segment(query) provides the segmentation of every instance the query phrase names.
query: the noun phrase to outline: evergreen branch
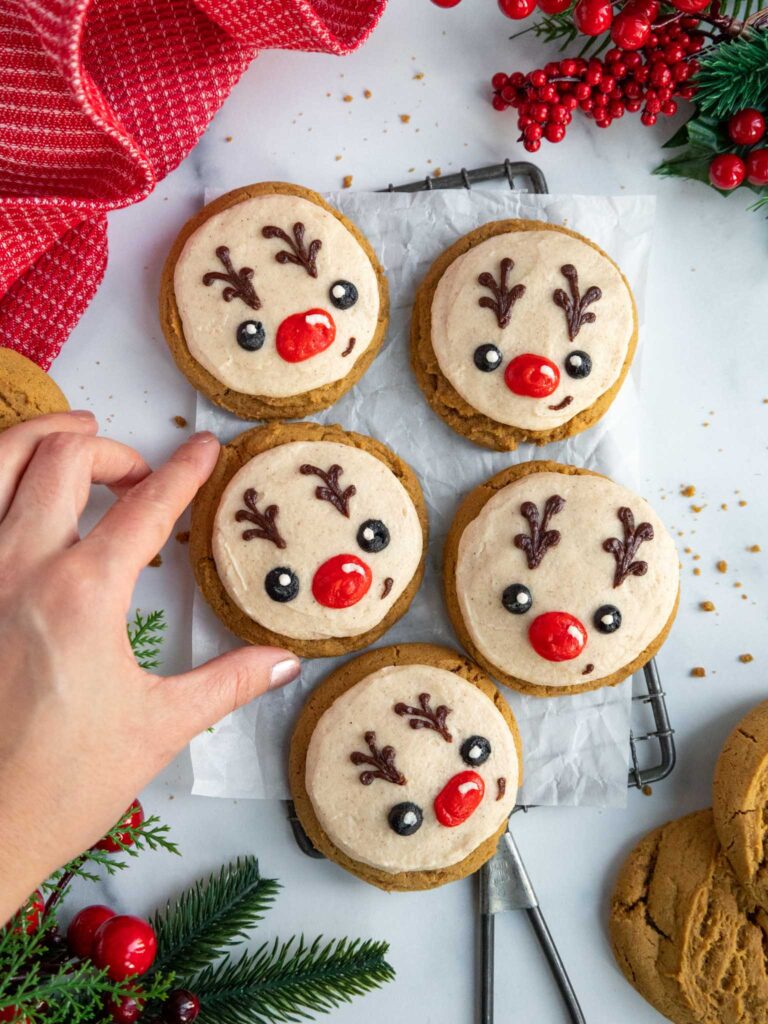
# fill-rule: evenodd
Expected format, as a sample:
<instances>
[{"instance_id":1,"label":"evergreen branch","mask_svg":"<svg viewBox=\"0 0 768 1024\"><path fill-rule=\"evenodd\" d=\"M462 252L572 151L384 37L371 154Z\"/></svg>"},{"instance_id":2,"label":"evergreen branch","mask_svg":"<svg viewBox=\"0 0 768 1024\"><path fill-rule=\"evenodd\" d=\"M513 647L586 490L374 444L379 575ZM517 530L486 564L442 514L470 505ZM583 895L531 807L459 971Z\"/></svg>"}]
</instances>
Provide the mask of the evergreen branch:
<instances>
[{"instance_id":1,"label":"evergreen branch","mask_svg":"<svg viewBox=\"0 0 768 1024\"><path fill-rule=\"evenodd\" d=\"M751 31L733 40L710 48L700 56L700 69L693 80L697 90L696 101L701 111L721 120L744 108L752 106L763 111L768 105L768 31Z\"/></svg>"},{"instance_id":2,"label":"evergreen branch","mask_svg":"<svg viewBox=\"0 0 768 1024\"><path fill-rule=\"evenodd\" d=\"M169 901L164 909L156 914L151 921L158 938L158 952L153 970L174 970L183 978L203 969L228 947L237 944L248 937L248 931L258 923L273 903L279 887L278 881L261 877L257 859L245 857L223 867L218 875L212 875L205 881L200 880L184 892L173 905Z\"/></svg>"},{"instance_id":3,"label":"evergreen branch","mask_svg":"<svg viewBox=\"0 0 768 1024\"><path fill-rule=\"evenodd\" d=\"M389 944L370 940L332 940L323 946L321 936L309 945L294 937L282 943L277 940L271 945L265 944L254 953L233 962L228 958L205 968L190 984L201 1000L200 1024L276 1024L310 1019L313 1014L327 1013L359 996L392 980L396 974L385 958Z\"/></svg>"},{"instance_id":4,"label":"evergreen branch","mask_svg":"<svg viewBox=\"0 0 768 1024\"><path fill-rule=\"evenodd\" d=\"M137 609L132 624L128 625L127 629L129 641L134 654L139 664L143 669L148 671L155 668L160 664L159 656L164 638L163 634L167 626L164 617L165 613L162 609L154 611L145 616Z\"/></svg>"}]
</instances>

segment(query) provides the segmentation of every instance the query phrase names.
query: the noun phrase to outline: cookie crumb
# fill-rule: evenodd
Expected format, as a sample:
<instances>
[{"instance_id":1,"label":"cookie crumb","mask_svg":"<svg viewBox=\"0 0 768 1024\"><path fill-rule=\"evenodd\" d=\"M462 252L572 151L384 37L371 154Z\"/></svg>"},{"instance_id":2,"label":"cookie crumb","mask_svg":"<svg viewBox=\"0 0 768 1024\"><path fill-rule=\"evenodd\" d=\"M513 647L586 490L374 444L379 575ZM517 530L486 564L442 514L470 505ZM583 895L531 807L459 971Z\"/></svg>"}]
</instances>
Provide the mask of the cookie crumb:
<instances>
[{"instance_id":1,"label":"cookie crumb","mask_svg":"<svg viewBox=\"0 0 768 1024\"><path fill-rule=\"evenodd\" d=\"M701 574L701 569L698 567L694 567L692 571L694 576L700 576Z\"/></svg>"},{"instance_id":2,"label":"cookie crumb","mask_svg":"<svg viewBox=\"0 0 768 1024\"><path fill-rule=\"evenodd\" d=\"M734 588L740 589L743 585L741 582L737 581L733 583Z\"/></svg>"},{"instance_id":3,"label":"cookie crumb","mask_svg":"<svg viewBox=\"0 0 768 1024\"><path fill-rule=\"evenodd\" d=\"M752 662L754 659L752 653L744 653L739 655L739 661L746 664Z\"/></svg>"},{"instance_id":4,"label":"cookie crumb","mask_svg":"<svg viewBox=\"0 0 768 1024\"><path fill-rule=\"evenodd\" d=\"M695 513L699 513L703 510L704 506L703 505L699 505L691 504L690 509Z\"/></svg>"},{"instance_id":5,"label":"cookie crumb","mask_svg":"<svg viewBox=\"0 0 768 1024\"><path fill-rule=\"evenodd\" d=\"M352 95L348 94L347 94L343 96L343 102L348 103L352 103L353 99Z\"/></svg>"},{"instance_id":6,"label":"cookie crumb","mask_svg":"<svg viewBox=\"0 0 768 1024\"><path fill-rule=\"evenodd\" d=\"M353 182L353 175L345 175L342 180L342 187L345 189L350 188Z\"/></svg>"},{"instance_id":7,"label":"cookie crumb","mask_svg":"<svg viewBox=\"0 0 768 1024\"><path fill-rule=\"evenodd\" d=\"M720 507L722 511L723 510L728 510L728 506L727 503L722 503Z\"/></svg>"},{"instance_id":8,"label":"cookie crumb","mask_svg":"<svg viewBox=\"0 0 768 1024\"><path fill-rule=\"evenodd\" d=\"M423 80L425 76L424 72L416 72L413 76L414 81L415 80ZM764 401L768 402L768 398Z\"/></svg>"},{"instance_id":9,"label":"cookie crumb","mask_svg":"<svg viewBox=\"0 0 768 1024\"><path fill-rule=\"evenodd\" d=\"M229 135L224 137L224 142L229 143L233 141L233 136Z\"/></svg>"},{"instance_id":10,"label":"cookie crumb","mask_svg":"<svg viewBox=\"0 0 768 1024\"><path fill-rule=\"evenodd\" d=\"M364 89L363 94L364 98L369 99L372 97L372 93L370 89Z\"/></svg>"},{"instance_id":11,"label":"cookie crumb","mask_svg":"<svg viewBox=\"0 0 768 1024\"><path fill-rule=\"evenodd\" d=\"M704 678L706 675L706 671L704 667L698 666L690 669L690 676L697 678Z\"/></svg>"},{"instance_id":12,"label":"cookie crumb","mask_svg":"<svg viewBox=\"0 0 768 1024\"><path fill-rule=\"evenodd\" d=\"M184 429L188 426L188 422L186 418L180 415L175 415L172 420L176 427L180 429Z\"/></svg>"},{"instance_id":13,"label":"cookie crumb","mask_svg":"<svg viewBox=\"0 0 768 1024\"><path fill-rule=\"evenodd\" d=\"M699 606L701 610L708 612L715 611L715 606L713 602L708 600L700 602Z\"/></svg>"},{"instance_id":14,"label":"cookie crumb","mask_svg":"<svg viewBox=\"0 0 768 1024\"><path fill-rule=\"evenodd\" d=\"M747 501L742 499L737 504L741 507L746 507L748 503L747 502Z\"/></svg>"},{"instance_id":15,"label":"cookie crumb","mask_svg":"<svg viewBox=\"0 0 768 1024\"><path fill-rule=\"evenodd\" d=\"M187 544L190 539L190 530L183 530L185 531L180 531L175 534L175 539L178 543L183 544Z\"/></svg>"},{"instance_id":16,"label":"cookie crumb","mask_svg":"<svg viewBox=\"0 0 768 1024\"><path fill-rule=\"evenodd\" d=\"M717 570L721 573L726 573L728 568L727 562L724 560L719 560L716 564Z\"/></svg>"},{"instance_id":17,"label":"cookie crumb","mask_svg":"<svg viewBox=\"0 0 768 1024\"><path fill-rule=\"evenodd\" d=\"M754 544L747 547L747 551L753 553L761 553L761 548L759 544Z\"/></svg>"},{"instance_id":18,"label":"cookie crumb","mask_svg":"<svg viewBox=\"0 0 768 1024\"><path fill-rule=\"evenodd\" d=\"M696 488L692 485L683 485L680 492L682 496L687 497L691 497L695 496L696 492Z\"/></svg>"},{"instance_id":19,"label":"cookie crumb","mask_svg":"<svg viewBox=\"0 0 768 1024\"><path fill-rule=\"evenodd\" d=\"M148 564L148 567L160 567L162 564L162 557L160 553L158 553L152 558Z\"/></svg>"},{"instance_id":20,"label":"cookie crumb","mask_svg":"<svg viewBox=\"0 0 768 1024\"><path fill-rule=\"evenodd\" d=\"M439 178L442 174L442 171L440 167L436 167L433 171L433 177Z\"/></svg>"},{"instance_id":21,"label":"cookie crumb","mask_svg":"<svg viewBox=\"0 0 768 1024\"><path fill-rule=\"evenodd\" d=\"M399 119L402 123L406 124L410 122L411 116L408 114L400 114Z\"/></svg>"},{"instance_id":22,"label":"cookie crumb","mask_svg":"<svg viewBox=\"0 0 768 1024\"><path fill-rule=\"evenodd\" d=\"M338 154L334 156L335 161L339 161L342 159L342 155L340 154Z\"/></svg>"},{"instance_id":23,"label":"cookie crumb","mask_svg":"<svg viewBox=\"0 0 768 1024\"><path fill-rule=\"evenodd\" d=\"M650 785L647 784L642 787L642 792L644 796L648 797L652 795L653 791Z\"/></svg>"}]
</instances>

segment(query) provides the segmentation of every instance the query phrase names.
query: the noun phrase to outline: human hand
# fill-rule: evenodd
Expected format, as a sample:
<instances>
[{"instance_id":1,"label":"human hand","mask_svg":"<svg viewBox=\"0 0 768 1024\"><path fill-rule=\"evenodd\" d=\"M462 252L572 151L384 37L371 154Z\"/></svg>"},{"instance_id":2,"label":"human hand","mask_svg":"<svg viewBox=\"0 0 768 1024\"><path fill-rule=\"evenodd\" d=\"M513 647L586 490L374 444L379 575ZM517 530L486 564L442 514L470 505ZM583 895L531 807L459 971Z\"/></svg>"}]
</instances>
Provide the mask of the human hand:
<instances>
[{"instance_id":1,"label":"human hand","mask_svg":"<svg viewBox=\"0 0 768 1024\"><path fill-rule=\"evenodd\" d=\"M176 520L214 468L220 446L211 433L192 436L154 473L135 450L97 435L97 423L89 412L39 417L0 433L0 786L0 921L5 921L44 878L105 835L135 796L193 736L266 690L292 681L300 671L297 657L279 648L241 647L185 674L164 678L139 669L127 638L126 621L137 576L165 542ZM118 499L86 538L80 539L77 526L93 483L107 484Z\"/></svg>"}]
</instances>

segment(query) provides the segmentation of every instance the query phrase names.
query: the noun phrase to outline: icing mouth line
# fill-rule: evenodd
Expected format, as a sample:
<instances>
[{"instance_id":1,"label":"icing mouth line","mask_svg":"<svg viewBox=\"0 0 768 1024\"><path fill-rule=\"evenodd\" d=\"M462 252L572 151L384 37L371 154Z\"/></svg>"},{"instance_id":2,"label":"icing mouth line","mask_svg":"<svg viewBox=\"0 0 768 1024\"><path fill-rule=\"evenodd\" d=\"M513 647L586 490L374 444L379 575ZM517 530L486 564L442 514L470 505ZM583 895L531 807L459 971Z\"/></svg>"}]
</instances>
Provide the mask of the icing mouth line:
<instances>
[{"instance_id":1,"label":"icing mouth line","mask_svg":"<svg viewBox=\"0 0 768 1024\"><path fill-rule=\"evenodd\" d=\"M555 405L549 405L548 408L553 411L561 411L573 402L573 397L569 395L564 398L561 402Z\"/></svg>"},{"instance_id":2,"label":"icing mouth line","mask_svg":"<svg viewBox=\"0 0 768 1024\"><path fill-rule=\"evenodd\" d=\"M582 675L587 675L591 673L594 669L595 666L591 663L590 663L588 664L587 664L582 672Z\"/></svg>"}]
</instances>

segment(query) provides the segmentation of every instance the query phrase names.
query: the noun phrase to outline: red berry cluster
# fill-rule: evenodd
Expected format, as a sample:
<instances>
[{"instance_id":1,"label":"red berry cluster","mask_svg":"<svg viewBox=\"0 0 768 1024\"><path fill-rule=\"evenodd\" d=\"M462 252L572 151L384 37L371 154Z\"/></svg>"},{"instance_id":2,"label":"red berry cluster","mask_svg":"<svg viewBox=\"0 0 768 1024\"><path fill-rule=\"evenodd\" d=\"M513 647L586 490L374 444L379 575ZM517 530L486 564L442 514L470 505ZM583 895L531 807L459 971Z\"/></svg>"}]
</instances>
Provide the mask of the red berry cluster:
<instances>
[{"instance_id":1,"label":"red berry cluster","mask_svg":"<svg viewBox=\"0 0 768 1024\"><path fill-rule=\"evenodd\" d=\"M709 166L709 176L711 184L717 188L729 191L741 185L746 180L753 186L768 186L768 149L764 145L760 148L752 148L740 155L736 153L725 153L716 155ZM764 137L766 130L766 120L761 112L753 108L747 108L736 113L729 119L727 127L729 137L735 145L743 147L755 147Z\"/></svg>"},{"instance_id":2,"label":"red berry cluster","mask_svg":"<svg viewBox=\"0 0 768 1024\"><path fill-rule=\"evenodd\" d=\"M498 73L492 77L493 105L499 111L512 107L518 111L518 124L525 149L530 152L538 151L542 139L552 142L562 141L574 111L578 109L603 129L626 113L641 112L642 124L654 125L659 115L672 116L677 110L676 96L689 100L695 93L690 81L698 66L694 56L704 45L702 33L697 32L698 20L691 16L679 14L666 23L651 27L660 10L657 0L629 0L613 24L612 34L617 46L607 51L603 59L568 58L550 63L525 75L518 71L510 75ZM643 23L642 32L636 30L640 19Z\"/></svg>"}]
</instances>

